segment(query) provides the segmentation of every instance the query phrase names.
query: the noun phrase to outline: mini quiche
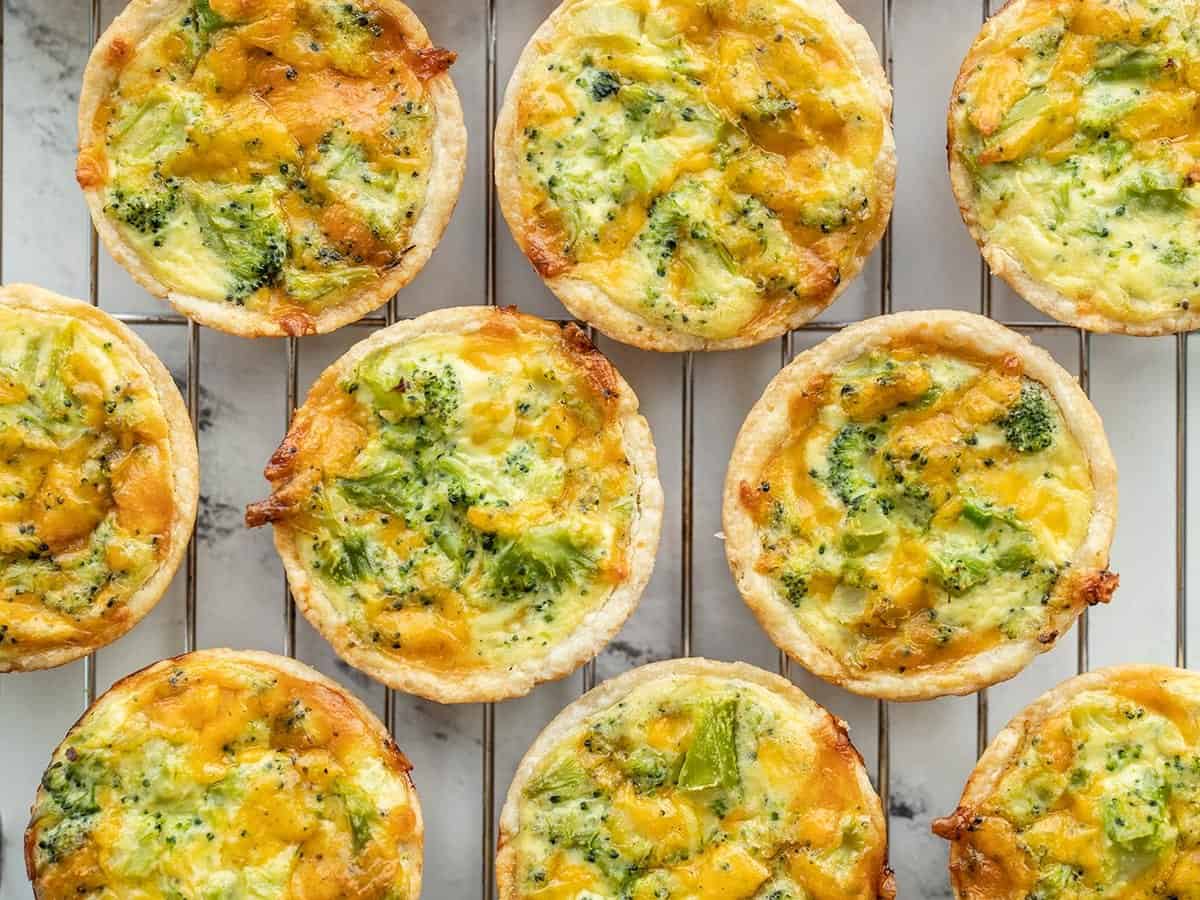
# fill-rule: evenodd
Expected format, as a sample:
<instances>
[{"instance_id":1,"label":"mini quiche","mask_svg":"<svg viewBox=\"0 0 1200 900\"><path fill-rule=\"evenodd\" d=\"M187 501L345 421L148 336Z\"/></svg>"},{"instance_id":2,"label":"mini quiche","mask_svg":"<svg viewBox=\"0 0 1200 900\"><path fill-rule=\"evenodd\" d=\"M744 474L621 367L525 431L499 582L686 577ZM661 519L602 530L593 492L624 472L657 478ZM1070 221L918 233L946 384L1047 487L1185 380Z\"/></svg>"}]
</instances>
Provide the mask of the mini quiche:
<instances>
[{"instance_id":1,"label":"mini quiche","mask_svg":"<svg viewBox=\"0 0 1200 900\"><path fill-rule=\"evenodd\" d=\"M959 900L1194 900L1200 896L1200 674L1179 669L1143 665L1109 668L1072 678L1038 700L999 733L974 770L954 815L934 822L934 832L952 842L949 873Z\"/></svg>"},{"instance_id":2,"label":"mini quiche","mask_svg":"<svg viewBox=\"0 0 1200 900\"><path fill-rule=\"evenodd\" d=\"M438 311L383 330L358 345L320 376L266 471L274 494L246 511L249 526L272 522L293 594L305 614L344 659L392 687L443 702L498 700L526 693L541 681L562 677L599 651L632 612L649 577L660 532L663 500L651 435L632 390L575 325L561 326L508 309L472 307Z\"/></svg>"},{"instance_id":3,"label":"mini quiche","mask_svg":"<svg viewBox=\"0 0 1200 900\"><path fill-rule=\"evenodd\" d=\"M27 285L0 287L0 672L51 668L77 659L122 636L151 610L165 592L183 556L195 521L198 497L198 460L194 432L181 396L165 366L133 332L97 308Z\"/></svg>"},{"instance_id":4,"label":"mini quiche","mask_svg":"<svg viewBox=\"0 0 1200 900\"><path fill-rule=\"evenodd\" d=\"M25 840L27 868L38 900L77 898L259 898L263 900L415 900L420 895L423 824L408 761L366 706L332 681L296 661L260 652L207 650L162 661L117 683L87 711L54 753L37 794Z\"/></svg>"},{"instance_id":5,"label":"mini quiche","mask_svg":"<svg viewBox=\"0 0 1200 900\"><path fill-rule=\"evenodd\" d=\"M1147 335L1195 329L1200 323L1200 253L1200 119L1200 46L1194 38L1197 0L1013 0L986 24L963 64L949 109L950 174L964 218L992 270L1035 306L1058 319L1092 330Z\"/></svg>"},{"instance_id":6,"label":"mini quiche","mask_svg":"<svg viewBox=\"0 0 1200 900\"><path fill-rule=\"evenodd\" d=\"M447 70L456 54L433 46L417 17L398 0L132 0L98 42L85 72L79 112L80 149L76 174L99 234L117 261L146 289L202 324L246 337L330 332L383 304L425 265L449 220L462 183L466 140L460 103Z\"/></svg>"},{"instance_id":7,"label":"mini quiche","mask_svg":"<svg viewBox=\"0 0 1200 900\"><path fill-rule=\"evenodd\" d=\"M815 674L858 693L903 701L969 692L1010 677L1054 644L1087 605L1108 601L1118 579L1106 570L1117 505L1115 465L1098 415L1075 381L1044 352L1019 335L981 316L951 311L923 311L880 317L848 328L799 357L776 377L746 420L736 443L725 486L724 525L729 562L744 598L776 643Z\"/></svg>"},{"instance_id":8,"label":"mini quiche","mask_svg":"<svg viewBox=\"0 0 1200 900\"><path fill-rule=\"evenodd\" d=\"M763 342L813 318L833 301L856 274L883 233L891 211L895 174L890 88L867 33L831 0L566 0L533 36L516 67L498 123L496 173L500 202L517 242L549 286L572 312L619 340L653 350L729 349Z\"/></svg>"},{"instance_id":9,"label":"mini quiche","mask_svg":"<svg viewBox=\"0 0 1200 900\"><path fill-rule=\"evenodd\" d=\"M894 879L887 865L887 837L881 804L842 723L788 681L748 665L685 659L642 666L610 681L576 701L549 724L520 763L501 814L497 874L500 900L565 900L577 898L648 900L886 900L895 897Z\"/></svg>"}]
</instances>

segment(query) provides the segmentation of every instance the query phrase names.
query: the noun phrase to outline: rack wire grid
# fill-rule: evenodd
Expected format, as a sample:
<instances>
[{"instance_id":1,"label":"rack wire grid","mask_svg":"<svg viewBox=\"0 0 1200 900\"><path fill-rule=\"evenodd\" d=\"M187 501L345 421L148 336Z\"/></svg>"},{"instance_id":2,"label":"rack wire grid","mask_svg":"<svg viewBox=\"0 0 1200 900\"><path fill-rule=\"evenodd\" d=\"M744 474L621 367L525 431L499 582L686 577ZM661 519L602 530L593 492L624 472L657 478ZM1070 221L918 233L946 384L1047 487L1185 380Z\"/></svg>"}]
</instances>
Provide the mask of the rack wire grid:
<instances>
[{"instance_id":1,"label":"rack wire grid","mask_svg":"<svg viewBox=\"0 0 1200 900\"><path fill-rule=\"evenodd\" d=\"M697 355L680 354L679 427L679 506L678 656L692 656L695 642ZM482 17L484 135L473 131L472 141L487 141L483 169L465 189L483 192L483 300L491 306L498 302L497 204L491 182L494 148L492 139L500 94L498 44L500 5L509 13L524 0L472 0L453 4L464 23ZM1187 666L1188 335L1165 339L1174 343L1174 518L1162 528L1174 537L1173 662ZM478 725L480 792L477 816L480 854L479 889L483 900L495 896L494 854L499 797L497 778L497 707L483 704ZM945 60L960 59L976 28L991 12L988 0L982 0L972 29L961 24L963 5L955 0L914 0L904 8L904 26L915 51L929 51L932 44L915 45L916 40L936 41L945 15L958 19L958 28ZM198 435L201 412L201 327L181 316L163 313L117 312L116 317L132 327L182 329L186 348L184 387L187 408ZM875 701L875 784L891 819L912 819L915 812L892 800L892 704ZM1005 317L1002 324L1026 334L1074 339L1074 364L1083 389L1091 391L1093 337L1084 331L1036 317ZM889 80L894 83L897 28L894 0L846 0L848 11L865 21L874 12L877 24L874 33ZM199 609L197 536L192 537L184 568L183 651L196 650ZM878 249L876 300L865 305L863 314L888 313L893 309L894 233L890 225ZM278 424L280 436L290 421L300 395L301 340L286 338L284 408ZM820 319L780 339L779 366L786 365L794 356L798 339L817 340L850 322ZM974 696L975 752L981 754L999 723L992 720L987 689ZM282 652L293 657L297 651L295 608L284 580L279 618ZM100 306L100 254L95 231L88 227L88 298ZM994 317L998 286L980 259L976 310ZM1076 630L1074 669L1081 673L1089 668L1091 649L1089 618L1085 611ZM400 298L393 297L382 314L369 315L349 328L378 328L400 319ZM95 656L82 664L82 708L95 700L98 682ZM15 885L24 878L10 863L0 886L0 899L29 895ZM390 730L396 734L399 697L389 689L383 696L383 717ZM523 22L535 24L556 5L552 0L537 0L522 11ZM89 46L97 41L103 20L102 0L90 0ZM596 660L582 667L579 686L584 693L597 683ZM0 160L4 150L4 66L0 64ZM6 21L22 4L8 0L0 19L0 46L4 46ZM924 897L951 895L923 880L918 886ZM796 677L788 658L780 651L777 666L784 677ZM934 105L943 104L951 82L940 88L931 83ZM922 810L915 816L918 829L927 827L927 817L949 810ZM9 820L5 847L19 840L19 824ZM900 895L918 896L906 882L905 859L901 864ZM412 3L419 15L432 10L435 0ZM1138 602L1127 591L1119 592L1115 604ZM456 838L456 834L427 835L427 841ZM509 55L514 58L524 39L519 34ZM455 71L459 86L474 73ZM426 789L422 796L427 806L437 794ZM402 747L414 735L397 734ZM904 141L900 141L902 173L905 165ZM927 138L936 148L942 134ZM1115 420L1105 416L1111 436ZM33 783L22 786L32 799ZM0 205L3 209L3 182L0 178ZM661 422L655 436L663 442ZM862 733L856 743L865 750ZM917 305L945 305L934 301Z\"/></svg>"}]
</instances>

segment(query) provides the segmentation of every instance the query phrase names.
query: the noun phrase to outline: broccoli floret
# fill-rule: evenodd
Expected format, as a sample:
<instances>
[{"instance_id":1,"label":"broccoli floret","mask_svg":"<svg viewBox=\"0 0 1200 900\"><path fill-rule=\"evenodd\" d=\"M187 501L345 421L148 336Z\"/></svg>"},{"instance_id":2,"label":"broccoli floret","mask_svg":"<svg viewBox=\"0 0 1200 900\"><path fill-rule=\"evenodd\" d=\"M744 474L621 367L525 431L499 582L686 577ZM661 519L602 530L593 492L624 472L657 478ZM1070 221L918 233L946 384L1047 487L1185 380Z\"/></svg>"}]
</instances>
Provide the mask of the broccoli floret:
<instances>
[{"instance_id":1,"label":"broccoli floret","mask_svg":"<svg viewBox=\"0 0 1200 900\"><path fill-rule=\"evenodd\" d=\"M373 37L381 37L384 29L375 20L374 16L356 4L347 2L337 3L332 8L333 18L338 29L347 32L352 35L368 34Z\"/></svg>"},{"instance_id":2,"label":"broccoli floret","mask_svg":"<svg viewBox=\"0 0 1200 900\"><path fill-rule=\"evenodd\" d=\"M109 195L109 201L105 208L107 213L142 234L153 235L161 231L170 221L180 206L179 183L174 179L164 179L157 188L137 192L114 186Z\"/></svg>"},{"instance_id":3,"label":"broccoli floret","mask_svg":"<svg viewBox=\"0 0 1200 900\"><path fill-rule=\"evenodd\" d=\"M1125 779L1125 789L1113 796L1107 797L1102 808L1105 834L1113 843L1128 850L1138 852L1152 852L1171 842L1175 838L1174 829L1169 820L1168 791L1165 781L1159 773L1145 765L1129 768L1131 775Z\"/></svg>"},{"instance_id":4,"label":"broccoli floret","mask_svg":"<svg viewBox=\"0 0 1200 900\"><path fill-rule=\"evenodd\" d=\"M38 843L39 850L46 855L48 861L53 862L80 846L90 832L100 808L96 795L98 784L110 774L108 768L94 755L77 756L73 759L54 762L42 778L42 785L59 819L43 831Z\"/></svg>"},{"instance_id":5,"label":"broccoli floret","mask_svg":"<svg viewBox=\"0 0 1200 900\"><path fill-rule=\"evenodd\" d=\"M1054 441L1055 424L1043 389L1028 382L1023 384L1018 399L999 422L1005 433L1006 440L1013 448L1022 453L1038 452L1049 448Z\"/></svg>"},{"instance_id":6,"label":"broccoli floret","mask_svg":"<svg viewBox=\"0 0 1200 900\"><path fill-rule=\"evenodd\" d=\"M335 583L346 585L367 577L373 573L374 569L366 539L362 534L352 533L343 537L331 548L333 557L327 569L329 576Z\"/></svg>"},{"instance_id":7,"label":"broccoli floret","mask_svg":"<svg viewBox=\"0 0 1200 900\"><path fill-rule=\"evenodd\" d=\"M786 571L779 577L783 585L786 599L794 608L799 608L803 599L808 595L808 579L797 571Z\"/></svg>"},{"instance_id":8,"label":"broccoli floret","mask_svg":"<svg viewBox=\"0 0 1200 900\"><path fill-rule=\"evenodd\" d=\"M604 70L600 70L595 73L591 83L591 97L598 102L606 98L617 94L620 89L620 80L612 73Z\"/></svg>"},{"instance_id":9,"label":"broccoli floret","mask_svg":"<svg viewBox=\"0 0 1200 900\"><path fill-rule=\"evenodd\" d=\"M960 595L985 582L991 577L992 570L987 561L977 556L963 554L941 556L935 555L930 558L933 575L940 585L951 594Z\"/></svg>"},{"instance_id":10,"label":"broccoli floret","mask_svg":"<svg viewBox=\"0 0 1200 900\"><path fill-rule=\"evenodd\" d=\"M774 86L772 83L768 82L763 91L754 99L753 108L759 122L766 123L775 122L791 113L797 109L797 104Z\"/></svg>"},{"instance_id":11,"label":"broccoli floret","mask_svg":"<svg viewBox=\"0 0 1200 900\"><path fill-rule=\"evenodd\" d=\"M651 791L665 784L671 776L671 767L665 756L649 747L638 747L625 761L625 773L638 791L644 793Z\"/></svg>"},{"instance_id":12,"label":"broccoli floret","mask_svg":"<svg viewBox=\"0 0 1200 900\"><path fill-rule=\"evenodd\" d=\"M591 788L591 779L579 760L573 756L566 756L551 767L529 781L525 788L525 794L531 797L546 794L562 797L573 797L581 795Z\"/></svg>"},{"instance_id":13,"label":"broccoli floret","mask_svg":"<svg viewBox=\"0 0 1200 900\"><path fill-rule=\"evenodd\" d=\"M260 186L237 188L212 186L206 189L195 189L192 199L205 244L222 258L230 275L226 298L232 301L241 301L263 287L273 284L280 278L288 252L287 231L271 194Z\"/></svg>"},{"instance_id":14,"label":"broccoli floret","mask_svg":"<svg viewBox=\"0 0 1200 900\"><path fill-rule=\"evenodd\" d=\"M1172 173L1148 169L1141 169L1138 174L1121 186L1121 195L1126 204L1156 212L1169 213L1176 213L1189 210L1192 204L1184 189L1183 178Z\"/></svg>"},{"instance_id":15,"label":"broccoli floret","mask_svg":"<svg viewBox=\"0 0 1200 900\"><path fill-rule=\"evenodd\" d=\"M543 588L551 588L557 591L580 580L595 569L596 563L590 548L585 546L562 525L549 525L531 529L518 537L500 542L489 566L490 581L496 594L504 599L515 599Z\"/></svg>"},{"instance_id":16,"label":"broccoli floret","mask_svg":"<svg viewBox=\"0 0 1200 900\"><path fill-rule=\"evenodd\" d=\"M866 470L866 463L875 453L876 433L855 424L848 424L841 429L831 443L827 458L828 466L825 476L825 483L847 507L854 507L860 504L863 498L877 486Z\"/></svg>"},{"instance_id":17,"label":"broccoli floret","mask_svg":"<svg viewBox=\"0 0 1200 900\"><path fill-rule=\"evenodd\" d=\"M1136 49L1111 60L1100 59L1101 66L1096 69L1095 77L1100 80L1107 81L1141 80L1149 78L1161 71L1164 62L1158 56L1143 49Z\"/></svg>"},{"instance_id":18,"label":"broccoli floret","mask_svg":"<svg viewBox=\"0 0 1200 900\"><path fill-rule=\"evenodd\" d=\"M232 23L213 10L209 0L194 0L190 13L185 20L185 25L190 25L201 37L207 37L216 31L230 26Z\"/></svg>"}]
</instances>

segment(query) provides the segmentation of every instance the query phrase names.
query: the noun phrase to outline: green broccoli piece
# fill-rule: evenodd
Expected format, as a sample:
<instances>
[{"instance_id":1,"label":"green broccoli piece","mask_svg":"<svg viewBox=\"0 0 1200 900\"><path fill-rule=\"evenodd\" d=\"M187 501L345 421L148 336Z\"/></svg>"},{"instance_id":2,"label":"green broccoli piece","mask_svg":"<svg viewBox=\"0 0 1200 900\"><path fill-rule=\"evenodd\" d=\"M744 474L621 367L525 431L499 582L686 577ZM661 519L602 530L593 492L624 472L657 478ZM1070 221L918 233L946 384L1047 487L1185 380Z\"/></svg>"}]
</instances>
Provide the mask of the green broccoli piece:
<instances>
[{"instance_id":1,"label":"green broccoli piece","mask_svg":"<svg viewBox=\"0 0 1200 900\"><path fill-rule=\"evenodd\" d=\"M105 208L106 213L144 235L156 235L166 227L180 206L179 182L175 179L164 179L154 188L138 192L115 185L110 192L108 202Z\"/></svg>"},{"instance_id":2,"label":"green broccoli piece","mask_svg":"<svg viewBox=\"0 0 1200 900\"><path fill-rule=\"evenodd\" d=\"M786 599L793 608L798 608L808 592L808 579L800 573L795 571L784 571L780 577L783 586Z\"/></svg>"},{"instance_id":3,"label":"green broccoli piece","mask_svg":"<svg viewBox=\"0 0 1200 900\"><path fill-rule=\"evenodd\" d=\"M593 99L598 102L617 94L621 86L619 78L611 72L603 70L597 70L592 78L590 92Z\"/></svg>"},{"instance_id":4,"label":"green broccoli piece","mask_svg":"<svg viewBox=\"0 0 1200 900\"><path fill-rule=\"evenodd\" d=\"M183 19L183 25L190 28L199 36L206 39L213 33L224 28L231 26L233 23L223 17L212 9L210 0L193 0L189 14Z\"/></svg>"},{"instance_id":5,"label":"green broccoli piece","mask_svg":"<svg viewBox=\"0 0 1200 900\"><path fill-rule=\"evenodd\" d=\"M1018 400L999 421L1009 445L1021 453L1032 453L1044 450L1052 445L1056 426L1044 390L1029 381L1022 385Z\"/></svg>"},{"instance_id":6,"label":"green broccoli piece","mask_svg":"<svg viewBox=\"0 0 1200 900\"><path fill-rule=\"evenodd\" d=\"M973 588L986 582L991 576L991 567L987 561L977 556L962 553L958 554L939 555L935 554L931 556L931 566L933 577L948 592L957 596L964 594Z\"/></svg>"},{"instance_id":7,"label":"green broccoli piece","mask_svg":"<svg viewBox=\"0 0 1200 900\"><path fill-rule=\"evenodd\" d=\"M352 35L357 36L366 34L376 38L383 35L383 29L378 23L373 15L354 3L346 2L340 2L327 7L332 13L337 28Z\"/></svg>"},{"instance_id":8,"label":"green broccoli piece","mask_svg":"<svg viewBox=\"0 0 1200 900\"><path fill-rule=\"evenodd\" d=\"M1164 62L1158 56L1143 49L1136 49L1113 58L1111 53L1109 59L1100 58L1101 65L1095 70L1095 78L1104 81L1146 80L1161 71Z\"/></svg>"},{"instance_id":9,"label":"green broccoli piece","mask_svg":"<svg viewBox=\"0 0 1200 900\"><path fill-rule=\"evenodd\" d=\"M753 103L753 110L759 122L764 123L776 122L793 112L797 109L797 104L778 89L772 83L768 82L763 91L755 99Z\"/></svg>"},{"instance_id":10,"label":"green broccoli piece","mask_svg":"<svg viewBox=\"0 0 1200 900\"><path fill-rule=\"evenodd\" d=\"M455 419L462 401L461 385L455 368L449 362L437 367L427 367L393 359L383 354L375 362L360 368L359 381L370 389L375 406L387 421L418 420L427 425L449 426Z\"/></svg>"},{"instance_id":11,"label":"green broccoli piece","mask_svg":"<svg viewBox=\"0 0 1200 900\"><path fill-rule=\"evenodd\" d=\"M1143 168L1138 174L1122 185L1121 196L1127 204L1155 212L1166 213L1177 213L1189 210L1193 205L1185 192L1183 178L1172 173Z\"/></svg>"},{"instance_id":12,"label":"green broccoli piece","mask_svg":"<svg viewBox=\"0 0 1200 900\"><path fill-rule=\"evenodd\" d=\"M310 303L320 300L330 294L353 287L373 277L375 273L372 268L365 266L345 266L318 271L300 269L293 266L286 266L283 271L283 283L288 295L302 302Z\"/></svg>"},{"instance_id":13,"label":"green broccoli piece","mask_svg":"<svg viewBox=\"0 0 1200 900\"><path fill-rule=\"evenodd\" d=\"M368 795L354 784L340 780L335 787L335 793L341 799L351 831L353 849L355 853L359 852L372 840L373 826L379 819L379 812Z\"/></svg>"},{"instance_id":14,"label":"green broccoli piece","mask_svg":"<svg viewBox=\"0 0 1200 900\"><path fill-rule=\"evenodd\" d=\"M244 188L212 185L203 188L195 186L191 193L192 207L196 214L205 244L221 257L230 275L226 299L239 303L261 288L274 284L281 276L288 253L287 230L270 192L261 185Z\"/></svg>"},{"instance_id":15,"label":"green broccoli piece","mask_svg":"<svg viewBox=\"0 0 1200 900\"><path fill-rule=\"evenodd\" d=\"M489 570L490 581L496 593L503 599L515 599L543 588L558 590L580 581L595 569L596 563L592 549L584 546L562 524L534 527L519 537L502 541L490 561Z\"/></svg>"},{"instance_id":16,"label":"green broccoli piece","mask_svg":"<svg viewBox=\"0 0 1200 900\"><path fill-rule=\"evenodd\" d=\"M866 470L868 460L876 454L874 444L877 439L875 432L854 424L847 424L841 429L831 443L827 457L828 466L824 479L827 485L846 506L853 508L859 505L867 494L876 488L876 484Z\"/></svg>"},{"instance_id":17,"label":"green broccoli piece","mask_svg":"<svg viewBox=\"0 0 1200 900\"><path fill-rule=\"evenodd\" d=\"M372 574L375 568L370 555L370 551L365 536L353 532L341 538L331 549L333 556L327 568L328 575L335 583L343 585L351 584Z\"/></svg>"},{"instance_id":18,"label":"green broccoli piece","mask_svg":"<svg viewBox=\"0 0 1200 900\"><path fill-rule=\"evenodd\" d=\"M83 843L95 822L96 816L100 809L96 794L99 784L112 774L96 755L77 755L74 748L68 748L66 761L60 760L52 764L43 777L42 786L58 818L56 822L43 830L38 842L38 848L50 862L54 862L76 849Z\"/></svg>"},{"instance_id":19,"label":"green broccoli piece","mask_svg":"<svg viewBox=\"0 0 1200 900\"><path fill-rule=\"evenodd\" d=\"M1142 764L1127 782L1127 789L1107 798L1103 805L1103 822L1106 836L1114 843L1127 850L1138 852L1151 852L1174 840L1174 830L1169 821L1168 793L1166 784L1160 773Z\"/></svg>"},{"instance_id":20,"label":"green broccoli piece","mask_svg":"<svg viewBox=\"0 0 1200 900\"><path fill-rule=\"evenodd\" d=\"M656 789L667 783L671 775L671 767L665 755L648 747L638 747L625 761L625 773L639 793L645 793Z\"/></svg>"},{"instance_id":21,"label":"green broccoli piece","mask_svg":"<svg viewBox=\"0 0 1200 900\"><path fill-rule=\"evenodd\" d=\"M555 797L576 797L590 791L591 780L587 772L575 756L566 756L531 780L525 787L525 796L534 797L541 795L551 795Z\"/></svg>"},{"instance_id":22,"label":"green broccoli piece","mask_svg":"<svg viewBox=\"0 0 1200 900\"><path fill-rule=\"evenodd\" d=\"M710 706L699 726L693 741L686 753L677 780L678 786L685 790L703 790L716 787L733 788L739 783L740 776L736 748L737 699L729 699Z\"/></svg>"},{"instance_id":23,"label":"green broccoli piece","mask_svg":"<svg viewBox=\"0 0 1200 900\"><path fill-rule=\"evenodd\" d=\"M346 204L366 223L377 237L386 239L396 234L408 220L404 214L416 206L418 189L424 189L421 179L408 177L400 179L395 171L384 171L371 163L366 148L340 127L323 135L316 146L317 156L309 168L309 174L317 179L326 193Z\"/></svg>"}]
</instances>

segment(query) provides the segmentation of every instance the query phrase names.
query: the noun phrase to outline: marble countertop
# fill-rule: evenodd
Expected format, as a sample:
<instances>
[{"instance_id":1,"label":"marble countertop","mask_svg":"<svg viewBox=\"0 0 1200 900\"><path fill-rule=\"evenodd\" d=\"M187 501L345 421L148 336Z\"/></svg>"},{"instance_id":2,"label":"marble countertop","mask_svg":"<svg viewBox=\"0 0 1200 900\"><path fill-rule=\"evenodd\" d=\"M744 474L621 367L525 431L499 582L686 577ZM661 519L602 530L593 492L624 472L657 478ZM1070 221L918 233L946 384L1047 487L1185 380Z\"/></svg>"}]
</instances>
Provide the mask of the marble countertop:
<instances>
[{"instance_id":1,"label":"marble countertop","mask_svg":"<svg viewBox=\"0 0 1200 900\"><path fill-rule=\"evenodd\" d=\"M200 428L202 499L198 527L198 645L281 650L284 592L280 566L266 531L246 532L241 509L266 491L260 468L283 434L286 367L282 341L251 342L203 329ZM83 0L5 0L2 276L82 298L89 291L87 213L74 181L75 108L89 41L89 5ZM1111 606L1092 612L1089 663L1175 662L1176 340L1095 336L1092 340L1091 386L1120 466L1123 503L1113 558L1122 586ZM980 3L963 0L899 0L894 15L896 126L900 171L894 217L894 308L948 307L978 310L981 263L951 198L945 167L945 105L957 69L980 24ZM753 349L695 357L694 647L695 654L776 667L777 653L738 597L718 538L720 491L730 448L742 419L780 363L779 343ZM972 697L890 707L892 858L903 898L949 899L945 846L928 832L931 817L952 811L976 756L976 700ZM396 738L413 763L427 823L424 896L436 900L479 897L481 868L482 710L480 706L445 707L402 695L397 697ZM460 53L453 73L465 107L471 142L467 184L450 228L428 267L400 298L404 314L484 301L486 0L409 0L437 42ZM681 401L683 357L638 351L601 339L600 344L637 391L656 438L668 509L656 571L638 611L598 660L600 679L642 663L678 655L681 647ZM23 870L21 839L37 780L56 744L84 707L82 663L46 672L0 677L0 820L3 830L0 900L32 897ZM582 690L578 674L497 708L495 756L497 810L520 756L541 728ZM96 657L100 690L134 669L184 649L183 575L140 627ZM990 733L1038 695L1076 670L1076 631L1018 677L990 691ZM565 315L515 248L501 220L497 229L498 301L544 315ZM877 764L877 706L798 672L795 681L851 725L853 738L872 772ZM555 4L552 0L497 0L499 81L503 85L524 42ZM342 682L382 713L384 689L339 661L301 617L296 647L300 658ZM165 312L165 308L139 288L100 250L100 305L113 312ZM879 253L825 318L844 322L879 310L881 274ZM300 342L301 389L366 331L347 327L337 334ZM183 382L186 360L184 328L148 327L139 330ZM1077 335L1064 330L1034 336L1070 369L1078 369ZM885 0L842 0L880 45ZM1041 318L997 283L994 313L1009 321ZM104 23L119 11L123 0L104 0ZM1192 645L1200 648L1200 614L1192 616ZM1193 340L1191 372L1200 372L1199 340ZM797 351L818 337L798 334ZM1188 448L1194 466L1200 438Z\"/></svg>"}]
</instances>

